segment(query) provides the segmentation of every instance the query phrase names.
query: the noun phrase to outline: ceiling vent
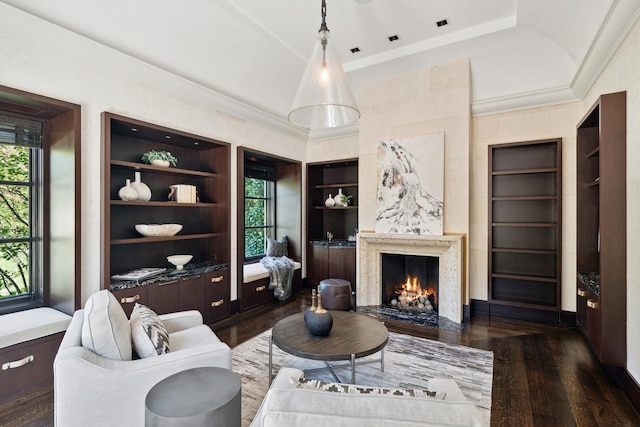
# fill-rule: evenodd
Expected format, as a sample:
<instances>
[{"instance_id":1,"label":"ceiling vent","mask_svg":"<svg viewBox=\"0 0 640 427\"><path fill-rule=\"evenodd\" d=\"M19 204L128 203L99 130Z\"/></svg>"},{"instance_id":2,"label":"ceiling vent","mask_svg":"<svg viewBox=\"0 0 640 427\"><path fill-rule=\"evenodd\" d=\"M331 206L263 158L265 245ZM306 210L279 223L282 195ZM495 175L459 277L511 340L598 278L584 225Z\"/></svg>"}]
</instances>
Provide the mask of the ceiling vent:
<instances>
[{"instance_id":1,"label":"ceiling vent","mask_svg":"<svg viewBox=\"0 0 640 427\"><path fill-rule=\"evenodd\" d=\"M355 48L351 48L350 50L352 54L356 54L356 53L360 52L360 51L359 47L353 47Z\"/></svg>"},{"instance_id":2,"label":"ceiling vent","mask_svg":"<svg viewBox=\"0 0 640 427\"><path fill-rule=\"evenodd\" d=\"M442 19L444 20L437 21L436 24L438 28L441 27L448 25L448 20L446 19Z\"/></svg>"},{"instance_id":3,"label":"ceiling vent","mask_svg":"<svg viewBox=\"0 0 640 427\"><path fill-rule=\"evenodd\" d=\"M391 43L392 42L399 40L399 36L397 35L391 35L393 36L389 36L388 39Z\"/></svg>"}]
</instances>

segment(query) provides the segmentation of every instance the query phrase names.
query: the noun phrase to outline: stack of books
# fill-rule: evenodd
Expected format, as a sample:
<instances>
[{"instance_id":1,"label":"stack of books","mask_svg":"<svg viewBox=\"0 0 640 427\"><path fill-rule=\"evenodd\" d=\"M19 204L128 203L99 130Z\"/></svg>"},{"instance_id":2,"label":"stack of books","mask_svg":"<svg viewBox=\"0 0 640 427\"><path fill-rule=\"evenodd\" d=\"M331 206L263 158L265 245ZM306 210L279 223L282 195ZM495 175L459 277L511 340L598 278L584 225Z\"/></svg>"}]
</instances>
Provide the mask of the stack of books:
<instances>
[{"instance_id":1,"label":"stack of books","mask_svg":"<svg viewBox=\"0 0 640 427\"><path fill-rule=\"evenodd\" d=\"M192 185L184 184L178 184L170 186L171 190L169 196L170 200L180 203L198 203L197 196L196 186Z\"/></svg>"},{"instance_id":2,"label":"stack of books","mask_svg":"<svg viewBox=\"0 0 640 427\"><path fill-rule=\"evenodd\" d=\"M161 274L166 271L166 268L145 267L147 268L141 268L124 273L111 276L112 279L118 280L135 281L139 281L153 277Z\"/></svg>"}]
</instances>

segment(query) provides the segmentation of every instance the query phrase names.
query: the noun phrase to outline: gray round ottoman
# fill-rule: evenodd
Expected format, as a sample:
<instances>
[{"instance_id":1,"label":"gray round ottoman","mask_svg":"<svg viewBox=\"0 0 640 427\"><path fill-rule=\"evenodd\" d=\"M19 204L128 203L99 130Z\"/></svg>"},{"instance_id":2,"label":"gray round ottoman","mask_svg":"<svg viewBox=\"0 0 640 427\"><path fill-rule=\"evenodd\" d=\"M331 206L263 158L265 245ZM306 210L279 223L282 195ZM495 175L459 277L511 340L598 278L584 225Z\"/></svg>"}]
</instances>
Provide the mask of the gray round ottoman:
<instances>
[{"instance_id":1,"label":"gray round ottoman","mask_svg":"<svg viewBox=\"0 0 640 427\"><path fill-rule=\"evenodd\" d=\"M340 310L347 311L352 309L352 294L351 285L349 281L343 279L329 278L321 281L319 285L322 296L322 304L323 308L331 310Z\"/></svg>"},{"instance_id":2,"label":"gray round ottoman","mask_svg":"<svg viewBox=\"0 0 640 427\"><path fill-rule=\"evenodd\" d=\"M186 370L167 377L150 389L145 400L145 426L219 426L224 427L241 425L241 381L239 376L230 370L216 367L200 367Z\"/></svg>"}]
</instances>

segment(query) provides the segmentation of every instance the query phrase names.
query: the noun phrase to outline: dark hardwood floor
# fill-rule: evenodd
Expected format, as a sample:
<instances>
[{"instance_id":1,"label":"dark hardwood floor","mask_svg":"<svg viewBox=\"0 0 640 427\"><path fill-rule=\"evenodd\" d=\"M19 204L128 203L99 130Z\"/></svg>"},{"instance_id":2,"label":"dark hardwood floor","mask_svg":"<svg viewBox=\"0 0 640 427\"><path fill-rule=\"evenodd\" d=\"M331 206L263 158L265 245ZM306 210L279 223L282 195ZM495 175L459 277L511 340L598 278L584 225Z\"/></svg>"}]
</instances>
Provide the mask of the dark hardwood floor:
<instances>
[{"instance_id":1,"label":"dark hardwood floor","mask_svg":"<svg viewBox=\"0 0 640 427\"><path fill-rule=\"evenodd\" d=\"M580 333L576 329L503 318L476 316L466 324L462 332L439 330L385 320L388 330L446 342L494 351L494 367L491 426L640 426L640 417L623 392L613 381L603 366L599 364ZM271 327L281 318L301 311L310 305L309 290L304 290L285 303L277 303L234 316L211 326L219 338L233 347ZM0 426L12 427L23 426L51 426L53 418L53 393L51 388L36 390L32 395L0 408Z\"/></svg>"}]
</instances>

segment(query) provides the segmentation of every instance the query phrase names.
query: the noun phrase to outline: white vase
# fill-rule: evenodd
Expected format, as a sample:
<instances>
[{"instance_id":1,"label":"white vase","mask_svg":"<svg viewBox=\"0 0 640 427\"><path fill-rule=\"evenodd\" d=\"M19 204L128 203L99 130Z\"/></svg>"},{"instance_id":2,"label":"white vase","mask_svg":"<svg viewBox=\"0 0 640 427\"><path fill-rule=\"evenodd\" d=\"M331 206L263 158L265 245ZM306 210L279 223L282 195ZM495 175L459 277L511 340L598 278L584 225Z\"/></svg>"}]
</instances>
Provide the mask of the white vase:
<instances>
[{"instance_id":1,"label":"white vase","mask_svg":"<svg viewBox=\"0 0 640 427\"><path fill-rule=\"evenodd\" d=\"M144 201L149 201L151 198L151 192L149 187L145 183L141 182L140 172L135 172L135 181L131 183L131 185L137 193L137 200Z\"/></svg>"},{"instance_id":2,"label":"white vase","mask_svg":"<svg viewBox=\"0 0 640 427\"><path fill-rule=\"evenodd\" d=\"M346 198L345 197L342 192L342 190L343 189L339 188L339 193L335 196L334 201L335 199L335 205L338 206L347 206Z\"/></svg>"},{"instance_id":3,"label":"white vase","mask_svg":"<svg viewBox=\"0 0 640 427\"><path fill-rule=\"evenodd\" d=\"M126 201L137 200L138 196L138 194L136 190L131 186L131 182L130 179L126 179L126 185L119 190L118 195L121 200Z\"/></svg>"},{"instance_id":4,"label":"white vase","mask_svg":"<svg viewBox=\"0 0 640 427\"><path fill-rule=\"evenodd\" d=\"M329 196L325 201L325 206L327 207L331 207L335 206L335 201L331 194L329 194Z\"/></svg>"}]
</instances>

